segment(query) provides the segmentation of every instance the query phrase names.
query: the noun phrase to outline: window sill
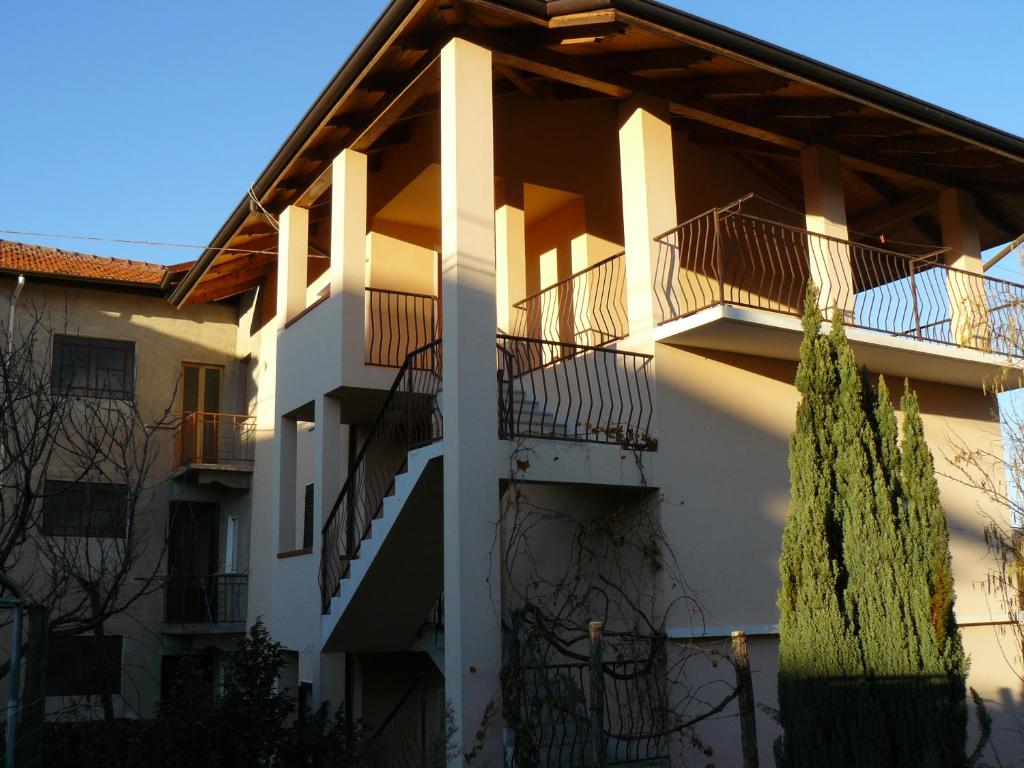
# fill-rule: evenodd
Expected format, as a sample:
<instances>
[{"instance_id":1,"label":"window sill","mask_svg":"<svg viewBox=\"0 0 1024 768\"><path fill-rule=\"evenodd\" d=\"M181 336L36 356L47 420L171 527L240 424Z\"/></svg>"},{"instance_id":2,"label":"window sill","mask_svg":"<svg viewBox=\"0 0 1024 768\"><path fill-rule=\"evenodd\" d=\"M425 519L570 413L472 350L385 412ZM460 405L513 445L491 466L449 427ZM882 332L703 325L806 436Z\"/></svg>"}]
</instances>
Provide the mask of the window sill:
<instances>
[{"instance_id":1,"label":"window sill","mask_svg":"<svg viewBox=\"0 0 1024 768\"><path fill-rule=\"evenodd\" d=\"M277 553L277 559L283 559L295 557L312 554L312 548L307 548L295 549Z\"/></svg>"}]
</instances>

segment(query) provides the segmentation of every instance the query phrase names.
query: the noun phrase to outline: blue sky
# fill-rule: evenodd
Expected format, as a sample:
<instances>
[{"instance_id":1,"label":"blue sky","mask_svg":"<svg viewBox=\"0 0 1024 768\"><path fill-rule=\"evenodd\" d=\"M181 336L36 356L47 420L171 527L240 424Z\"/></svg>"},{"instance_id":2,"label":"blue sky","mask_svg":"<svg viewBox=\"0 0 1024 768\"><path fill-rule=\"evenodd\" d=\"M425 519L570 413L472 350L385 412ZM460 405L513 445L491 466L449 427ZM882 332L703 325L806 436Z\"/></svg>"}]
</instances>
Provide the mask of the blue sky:
<instances>
[{"instance_id":1,"label":"blue sky","mask_svg":"<svg viewBox=\"0 0 1024 768\"><path fill-rule=\"evenodd\" d=\"M156 3L120 2L0 2L0 68L5 74L0 104L0 228L201 244L208 241L385 4L382 0L237 1ZM1020 69L1018 32L1024 25L1024 2L996 0L970 7L951 0L862 0L855 2L808 0L676 0L673 5L849 70L1017 134L1024 134L1024 101L1017 78ZM21 238L80 250L167 263L193 258L195 251L35 238ZM1007 263L993 274L1019 276L1019 266Z\"/></svg>"}]
</instances>

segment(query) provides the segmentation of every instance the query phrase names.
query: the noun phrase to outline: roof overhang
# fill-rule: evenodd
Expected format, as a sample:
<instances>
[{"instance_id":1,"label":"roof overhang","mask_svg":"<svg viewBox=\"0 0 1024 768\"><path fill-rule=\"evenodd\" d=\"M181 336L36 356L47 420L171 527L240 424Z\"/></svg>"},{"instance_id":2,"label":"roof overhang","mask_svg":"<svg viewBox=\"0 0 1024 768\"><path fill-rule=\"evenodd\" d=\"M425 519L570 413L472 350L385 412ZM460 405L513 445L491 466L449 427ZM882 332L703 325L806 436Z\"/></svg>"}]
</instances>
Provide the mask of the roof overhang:
<instances>
[{"instance_id":1,"label":"roof overhang","mask_svg":"<svg viewBox=\"0 0 1024 768\"><path fill-rule=\"evenodd\" d=\"M599 68L589 54L610 49L574 44L571 55L537 43L531 50L521 40L564 40L565 30L612 29L654 41L655 49L687 47L743 65L848 102L947 142L965 158L960 166L937 170L926 163L877 157L850 142L834 141L834 148L856 168L868 174L883 173L919 181L926 190L957 186L1001 197L990 205L986 246L1006 241L1024 230L1024 139L769 43L650 0L460 0L457 4L435 0L392 0L279 149L197 261L171 293L169 300L179 306L187 302L205 273L233 242L242 228L255 219L252 197L273 212L307 194L310 186L323 191L333 156L351 143L405 91L437 53L437 46L454 36L465 37L495 51L495 63L541 76L572 74L565 82L621 98L632 92L646 92L669 99L679 120L707 121L716 130L729 131L743 125L743 114L730 103L715 102L667 81ZM790 127L794 120L765 119L763 130L748 132L743 141L775 143L791 153L818 141L814 136ZM378 98L367 108L365 83L377 76ZM986 175L974 172L989 161L996 170ZM487 18L487 24L467 22L467 13ZM419 58L407 56L413 38Z\"/></svg>"}]
</instances>

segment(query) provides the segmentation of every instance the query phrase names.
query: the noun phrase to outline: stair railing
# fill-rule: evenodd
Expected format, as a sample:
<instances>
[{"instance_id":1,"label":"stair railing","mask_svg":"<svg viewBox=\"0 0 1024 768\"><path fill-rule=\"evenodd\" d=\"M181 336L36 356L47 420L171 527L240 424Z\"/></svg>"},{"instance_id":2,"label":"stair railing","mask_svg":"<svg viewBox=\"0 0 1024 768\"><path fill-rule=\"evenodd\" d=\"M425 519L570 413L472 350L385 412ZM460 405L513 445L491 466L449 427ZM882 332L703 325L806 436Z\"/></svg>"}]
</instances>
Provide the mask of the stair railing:
<instances>
[{"instance_id":1,"label":"stair railing","mask_svg":"<svg viewBox=\"0 0 1024 768\"><path fill-rule=\"evenodd\" d=\"M656 442L650 433L653 408L650 375L652 355L615 349L609 346L588 346L556 341L510 336L499 334L497 338L499 402L499 433L502 440L522 437L583 442L609 443L644 450L656 448Z\"/></svg>"},{"instance_id":2,"label":"stair railing","mask_svg":"<svg viewBox=\"0 0 1024 768\"><path fill-rule=\"evenodd\" d=\"M408 354L351 466L351 470L322 528L322 550L320 564L320 586L323 612L328 612L331 598L338 594L340 580L348 574L351 561L357 556L362 542L369 534L372 521L379 515L384 498L393 490L395 478L403 469L409 450L441 440L443 432L442 415L438 399L442 386L441 340L436 340Z\"/></svg>"}]
</instances>

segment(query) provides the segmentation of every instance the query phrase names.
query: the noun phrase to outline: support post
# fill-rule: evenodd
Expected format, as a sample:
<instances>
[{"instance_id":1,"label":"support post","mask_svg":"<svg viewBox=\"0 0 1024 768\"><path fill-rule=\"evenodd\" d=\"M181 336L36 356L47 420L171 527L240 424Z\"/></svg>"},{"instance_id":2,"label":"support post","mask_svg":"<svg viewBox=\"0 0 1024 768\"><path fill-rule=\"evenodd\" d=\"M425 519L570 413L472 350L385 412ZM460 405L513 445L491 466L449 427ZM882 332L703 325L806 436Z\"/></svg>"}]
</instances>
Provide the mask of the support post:
<instances>
[{"instance_id":1,"label":"support post","mask_svg":"<svg viewBox=\"0 0 1024 768\"><path fill-rule=\"evenodd\" d=\"M834 150L816 145L801 151L801 165L804 193L806 228L810 234L808 238L809 269L811 278L819 290L819 305L829 320L833 309L840 310L844 322L852 323L854 319L855 293L849 246L846 242L849 238L839 156Z\"/></svg>"},{"instance_id":2,"label":"support post","mask_svg":"<svg viewBox=\"0 0 1024 768\"><path fill-rule=\"evenodd\" d=\"M738 696L743 764L743 768L758 768L759 763L753 693L746 634L742 631L733 631L731 635Z\"/></svg>"},{"instance_id":3,"label":"support post","mask_svg":"<svg viewBox=\"0 0 1024 768\"><path fill-rule=\"evenodd\" d=\"M280 217L277 274L277 317L281 328L304 310L306 302L308 247L309 213L307 209L292 205L286 208Z\"/></svg>"},{"instance_id":4,"label":"support post","mask_svg":"<svg viewBox=\"0 0 1024 768\"><path fill-rule=\"evenodd\" d=\"M362 364L364 359L365 335L365 283L367 219L367 155L347 148L334 159L332 167L331 210L331 295L340 297L342 319L341 324L343 364Z\"/></svg>"},{"instance_id":5,"label":"support post","mask_svg":"<svg viewBox=\"0 0 1024 768\"><path fill-rule=\"evenodd\" d=\"M603 621L590 621L588 627L590 641L589 652L589 697L591 763L596 768L607 768L607 749L604 725L604 704L605 694L603 656Z\"/></svg>"},{"instance_id":6,"label":"support post","mask_svg":"<svg viewBox=\"0 0 1024 768\"><path fill-rule=\"evenodd\" d=\"M672 136L667 103L633 97L621 107L619 136L622 188L628 322L630 331L627 346L635 351L651 353L654 347L652 333L661 318L656 317L654 297L654 279L659 248L654 238L676 225L676 200Z\"/></svg>"},{"instance_id":7,"label":"support post","mask_svg":"<svg viewBox=\"0 0 1024 768\"><path fill-rule=\"evenodd\" d=\"M981 276L983 272L975 202L970 194L962 190L951 188L941 191L939 198L939 218L944 247L949 249L946 255L946 265L952 269L947 274L947 287L950 310L950 342L962 346L989 352L991 345L991 331L984 280Z\"/></svg>"},{"instance_id":8,"label":"support post","mask_svg":"<svg viewBox=\"0 0 1024 768\"><path fill-rule=\"evenodd\" d=\"M522 183L506 180L504 187L504 200L495 213L496 239L496 281L497 327L507 333L525 335L527 318L519 317L522 313L514 309L512 304L526 297L526 265L525 222Z\"/></svg>"},{"instance_id":9,"label":"support post","mask_svg":"<svg viewBox=\"0 0 1024 768\"><path fill-rule=\"evenodd\" d=\"M444 430L443 493L444 504L445 684L463 753L450 764L463 766L463 759L482 765L502 764L500 691L501 631L498 602L500 573L487 543L495 538L498 513L498 483L494 457L497 435L494 171L492 73L491 53L486 49L456 37L441 51L441 183L443 334Z\"/></svg>"},{"instance_id":10,"label":"support post","mask_svg":"<svg viewBox=\"0 0 1024 768\"><path fill-rule=\"evenodd\" d=\"M296 549L296 479L297 433L295 420L279 415L274 433L274 504L278 526L278 541L276 551L281 552Z\"/></svg>"}]
</instances>

